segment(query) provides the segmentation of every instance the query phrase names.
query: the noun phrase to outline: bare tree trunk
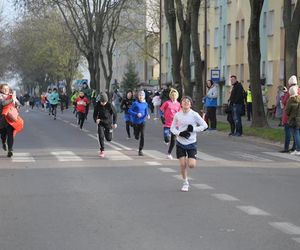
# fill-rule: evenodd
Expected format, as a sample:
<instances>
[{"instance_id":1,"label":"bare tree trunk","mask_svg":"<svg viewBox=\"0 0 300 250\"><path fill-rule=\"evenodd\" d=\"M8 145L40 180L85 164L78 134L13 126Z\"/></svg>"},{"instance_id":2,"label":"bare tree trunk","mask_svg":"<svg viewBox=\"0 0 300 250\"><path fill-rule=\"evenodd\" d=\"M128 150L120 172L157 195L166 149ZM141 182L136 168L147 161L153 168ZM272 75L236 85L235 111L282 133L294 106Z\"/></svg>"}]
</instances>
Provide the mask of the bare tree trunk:
<instances>
[{"instance_id":1,"label":"bare tree trunk","mask_svg":"<svg viewBox=\"0 0 300 250\"><path fill-rule=\"evenodd\" d=\"M262 97L261 85L260 80L260 63L261 59L259 31L260 16L264 0L250 0L251 12L250 26L248 33L248 44L247 42L248 50L248 57L250 76L250 80L253 99L253 116L252 127L264 127L268 126L267 120L265 114L263 102Z\"/></svg>"},{"instance_id":2,"label":"bare tree trunk","mask_svg":"<svg viewBox=\"0 0 300 250\"><path fill-rule=\"evenodd\" d=\"M297 75L297 51L299 34L300 26L300 1L297 1L297 3L294 10L292 16L292 5L291 0L284 0L284 13L283 17L285 29L285 58L284 62L285 66L285 83L287 83L288 78L292 75Z\"/></svg>"},{"instance_id":3,"label":"bare tree trunk","mask_svg":"<svg viewBox=\"0 0 300 250\"><path fill-rule=\"evenodd\" d=\"M181 31L183 48L182 59L182 69L183 77L184 95L187 95L192 96L193 92L193 87L191 83L191 67L190 63L191 47L191 0L188 0L186 10L184 11L184 7L181 0L176 0L176 4L177 10L176 12L179 25ZM185 19L184 16L184 12L186 13Z\"/></svg>"},{"instance_id":4,"label":"bare tree trunk","mask_svg":"<svg viewBox=\"0 0 300 250\"><path fill-rule=\"evenodd\" d=\"M182 89L182 83L180 73L180 68L182 53L182 40L180 36L179 43L179 47L178 44L177 40L176 19L177 21L174 0L165 0L164 7L165 14L167 22L168 22L169 29L170 43L171 49L172 69L172 73L173 83L178 84L180 89Z\"/></svg>"},{"instance_id":5,"label":"bare tree trunk","mask_svg":"<svg viewBox=\"0 0 300 250\"><path fill-rule=\"evenodd\" d=\"M191 37L192 47L194 59L194 64L196 93L194 93L195 102L195 106L196 110L200 111L203 107L202 99L203 97L203 77L202 79L203 71L203 63L202 65L200 46L198 32L198 25L199 13L201 2L201 0L192 0L191 24Z\"/></svg>"}]
</instances>

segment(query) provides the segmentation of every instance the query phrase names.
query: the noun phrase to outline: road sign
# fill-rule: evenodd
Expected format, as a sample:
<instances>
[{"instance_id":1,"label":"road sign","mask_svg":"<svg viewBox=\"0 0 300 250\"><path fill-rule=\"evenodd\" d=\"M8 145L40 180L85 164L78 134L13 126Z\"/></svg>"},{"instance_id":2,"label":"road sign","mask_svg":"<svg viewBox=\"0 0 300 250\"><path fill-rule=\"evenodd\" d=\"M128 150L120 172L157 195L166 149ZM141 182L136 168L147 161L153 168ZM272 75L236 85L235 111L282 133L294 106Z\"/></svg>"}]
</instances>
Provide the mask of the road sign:
<instances>
[{"instance_id":1,"label":"road sign","mask_svg":"<svg viewBox=\"0 0 300 250\"><path fill-rule=\"evenodd\" d=\"M211 72L211 80L215 82L219 82L220 80L220 70L218 69L212 69Z\"/></svg>"}]
</instances>

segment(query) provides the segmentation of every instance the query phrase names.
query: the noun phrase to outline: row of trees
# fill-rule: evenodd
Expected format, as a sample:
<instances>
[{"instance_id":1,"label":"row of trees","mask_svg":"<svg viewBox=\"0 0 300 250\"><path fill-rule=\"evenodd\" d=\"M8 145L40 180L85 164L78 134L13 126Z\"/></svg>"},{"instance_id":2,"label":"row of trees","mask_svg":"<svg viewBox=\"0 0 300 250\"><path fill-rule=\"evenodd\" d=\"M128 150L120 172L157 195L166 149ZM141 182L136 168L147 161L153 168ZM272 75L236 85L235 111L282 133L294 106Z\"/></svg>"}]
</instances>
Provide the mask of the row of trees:
<instances>
[{"instance_id":1,"label":"row of trees","mask_svg":"<svg viewBox=\"0 0 300 250\"><path fill-rule=\"evenodd\" d=\"M164 0L164 10L169 29L172 63L172 73L173 81L183 87L185 94L192 95L193 91L193 87L191 83L191 66L190 62L191 52L193 53L195 67L195 83L196 91L194 96L199 109L201 108L202 104L201 100L203 96L203 67L199 42L198 20L200 13L200 7L206 2L203 0ZM248 59L253 99L253 119L252 126L261 127L267 126L267 121L265 116L262 98L260 75L260 66L259 62L261 61L259 24L264 0L249 0L251 8L251 14L250 25L248 33ZM300 1L297 1L293 9L291 0L284 0L284 15L285 37L285 76L287 77L297 73L297 52L300 24ZM179 35L177 32L178 25L180 30Z\"/></svg>"}]
</instances>

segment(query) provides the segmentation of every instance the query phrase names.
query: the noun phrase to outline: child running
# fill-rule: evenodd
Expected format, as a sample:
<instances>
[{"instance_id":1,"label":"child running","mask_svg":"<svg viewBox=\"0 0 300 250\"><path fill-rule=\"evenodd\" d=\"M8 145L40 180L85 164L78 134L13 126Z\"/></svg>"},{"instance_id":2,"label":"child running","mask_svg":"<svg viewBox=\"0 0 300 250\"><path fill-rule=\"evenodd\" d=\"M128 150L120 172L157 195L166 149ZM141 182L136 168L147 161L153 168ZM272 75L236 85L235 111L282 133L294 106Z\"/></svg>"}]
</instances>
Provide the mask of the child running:
<instances>
[{"instance_id":1,"label":"child running","mask_svg":"<svg viewBox=\"0 0 300 250\"><path fill-rule=\"evenodd\" d=\"M87 97L86 98L84 92L80 91L79 93L79 97L75 100L76 105L76 109L78 116L78 124L80 127L81 130L82 128L85 120L86 114L86 109L89 103L89 101Z\"/></svg>"},{"instance_id":2,"label":"child running","mask_svg":"<svg viewBox=\"0 0 300 250\"><path fill-rule=\"evenodd\" d=\"M96 123L97 123L98 127L98 135L100 150L99 155L102 159L105 155L104 150L105 149L104 144L104 136L107 141L111 141L112 139L112 132L117 126L116 122L117 120L117 114L112 104L108 102L108 97L106 93L102 92L100 95L99 101L96 105L94 109L93 118Z\"/></svg>"},{"instance_id":3,"label":"child running","mask_svg":"<svg viewBox=\"0 0 300 250\"><path fill-rule=\"evenodd\" d=\"M132 127L132 118L128 111L131 107L134 100L133 97L133 92L130 90L128 90L126 94L126 98L122 100L120 107L124 112L124 119L126 123L127 140L131 138L130 129L131 125Z\"/></svg>"},{"instance_id":4,"label":"child running","mask_svg":"<svg viewBox=\"0 0 300 250\"><path fill-rule=\"evenodd\" d=\"M188 96L184 96L181 101L182 110L176 114L172 123L171 128L171 132L177 136L176 143L176 152L180 167L183 180L183 185L180 191L187 192L189 189L189 185L187 171L187 167L194 168L196 165L197 141L196 132L204 131L208 126L206 122L201 118L199 114L191 109L192 103L192 99Z\"/></svg>"},{"instance_id":5,"label":"child running","mask_svg":"<svg viewBox=\"0 0 300 250\"><path fill-rule=\"evenodd\" d=\"M163 124L163 131L165 143L169 143L169 147L167 155L167 158L172 159L173 159L172 155L171 154L173 149L175 145L176 137L170 130L175 114L181 110L181 107L179 102L177 101L179 94L177 90L173 88L171 88L169 95L170 99L162 104L160 108L160 110L162 113L161 119Z\"/></svg>"},{"instance_id":6,"label":"child running","mask_svg":"<svg viewBox=\"0 0 300 250\"><path fill-rule=\"evenodd\" d=\"M138 100L134 102L133 103L131 107L128 111L128 113L132 115L132 119L134 131L134 135L136 140L140 139L139 146L138 156L143 156L144 139L145 121L145 120L148 116L148 105L145 99L145 92L143 91L139 91L138 94Z\"/></svg>"}]
</instances>

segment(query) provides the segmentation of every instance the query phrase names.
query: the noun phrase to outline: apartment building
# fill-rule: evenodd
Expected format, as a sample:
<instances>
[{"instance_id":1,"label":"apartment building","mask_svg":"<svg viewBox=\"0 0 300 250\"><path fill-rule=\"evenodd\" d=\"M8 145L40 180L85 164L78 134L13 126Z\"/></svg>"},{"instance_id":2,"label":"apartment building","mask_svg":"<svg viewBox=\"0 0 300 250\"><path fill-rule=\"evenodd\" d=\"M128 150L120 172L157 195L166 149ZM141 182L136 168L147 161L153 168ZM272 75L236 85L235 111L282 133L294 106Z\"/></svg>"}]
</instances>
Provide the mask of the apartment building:
<instances>
[{"instance_id":1,"label":"apartment building","mask_svg":"<svg viewBox=\"0 0 300 250\"><path fill-rule=\"evenodd\" d=\"M226 103L228 99L230 84L229 76L233 74L238 76L237 77L242 83L246 91L250 83L248 60L248 51L247 46L248 34L248 30L250 23L250 4L248 0L207 0L207 16L208 20L207 35L207 51L208 55L207 62L207 79L211 79L211 70L217 69L220 70L220 78L219 87L220 91L219 104ZM284 73L284 39L283 10L283 0L265 0L262 11L260 23L261 64L261 79L264 84L264 93L266 97L268 108L274 105L278 86L283 85ZM168 29L166 21L164 20L162 30L163 37L161 47L163 52L162 65L162 82L172 82ZM199 31L202 53L204 56L204 7L202 7L200 12ZM298 72L300 72L300 52L298 58ZM193 62L191 58L191 68L193 72ZM298 46L300 50L300 42ZM192 77L194 76L192 71Z\"/></svg>"}]
</instances>

